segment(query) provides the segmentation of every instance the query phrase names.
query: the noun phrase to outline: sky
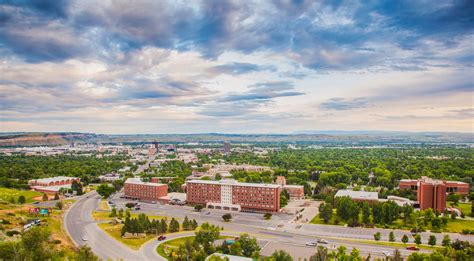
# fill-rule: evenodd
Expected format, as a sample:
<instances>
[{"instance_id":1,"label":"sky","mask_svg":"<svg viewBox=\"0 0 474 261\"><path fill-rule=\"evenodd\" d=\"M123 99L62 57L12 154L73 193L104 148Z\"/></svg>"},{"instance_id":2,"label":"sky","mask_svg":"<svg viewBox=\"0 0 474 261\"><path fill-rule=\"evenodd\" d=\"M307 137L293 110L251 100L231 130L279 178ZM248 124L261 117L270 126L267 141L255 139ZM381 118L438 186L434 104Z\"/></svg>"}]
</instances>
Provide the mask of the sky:
<instances>
[{"instance_id":1,"label":"sky","mask_svg":"<svg viewBox=\"0 0 474 261\"><path fill-rule=\"evenodd\" d=\"M154 133L288 133L315 130L362 130L474 132L473 70L474 48L474 1L391 0L333 1L276 0L272 1L206 1L67 0L0 0L0 132L25 131L65 131L113 134Z\"/></svg>"}]
</instances>

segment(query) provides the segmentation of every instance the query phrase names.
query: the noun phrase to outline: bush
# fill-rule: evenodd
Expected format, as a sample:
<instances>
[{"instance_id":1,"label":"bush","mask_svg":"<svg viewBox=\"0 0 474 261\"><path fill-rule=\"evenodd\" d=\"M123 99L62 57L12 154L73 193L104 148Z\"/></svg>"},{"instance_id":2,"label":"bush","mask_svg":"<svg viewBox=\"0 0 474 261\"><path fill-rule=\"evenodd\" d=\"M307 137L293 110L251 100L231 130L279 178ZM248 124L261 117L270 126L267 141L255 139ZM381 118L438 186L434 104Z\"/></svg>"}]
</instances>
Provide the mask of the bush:
<instances>
[{"instance_id":1,"label":"bush","mask_svg":"<svg viewBox=\"0 0 474 261\"><path fill-rule=\"evenodd\" d=\"M54 239L56 240L52 240L51 243L56 244L61 244L62 241L58 239Z\"/></svg>"},{"instance_id":2,"label":"bush","mask_svg":"<svg viewBox=\"0 0 474 261\"><path fill-rule=\"evenodd\" d=\"M16 235L21 234L19 231L15 230L9 230L11 231L7 231L6 234L6 235L11 237L12 236Z\"/></svg>"},{"instance_id":3,"label":"bush","mask_svg":"<svg viewBox=\"0 0 474 261\"><path fill-rule=\"evenodd\" d=\"M463 234L470 235L474 235L474 229L463 229L461 233Z\"/></svg>"},{"instance_id":4,"label":"bush","mask_svg":"<svg viewBox=\"0 0 474 261\"><path fill-rule=\"evenodd\" d=\"M374 235L374 237L375 241L379 241L381 238L381 233L380 232L376 232Z\"/></svg>"}]
</instances>

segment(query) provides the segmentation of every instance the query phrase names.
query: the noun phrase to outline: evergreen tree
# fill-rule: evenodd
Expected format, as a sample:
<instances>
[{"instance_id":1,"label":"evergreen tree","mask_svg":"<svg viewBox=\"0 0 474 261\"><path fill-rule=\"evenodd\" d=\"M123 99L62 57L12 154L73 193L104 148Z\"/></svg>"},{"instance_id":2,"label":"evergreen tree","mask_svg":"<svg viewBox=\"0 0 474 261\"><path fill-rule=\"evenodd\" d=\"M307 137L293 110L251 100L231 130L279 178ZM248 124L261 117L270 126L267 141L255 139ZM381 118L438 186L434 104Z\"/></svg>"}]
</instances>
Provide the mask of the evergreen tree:
<instances>
[{"instance_id":1,"label":"evergreen tree","mask_svg":"<svg viewBox=\"0 0 474 261\"><path fill-rule=\"evenodd\" d=\"M422 243L421 240L421 236L418 234L417 233L414 239L414 242L418 245L420 245Z\"/></svg>"},{"instance_id":2,"label":"evergreen tree","mask_svg":"<svg viewBox=\"0 0 474 261\"><path fill-rule=\"evenodd\" d=\"M165 219L161 219L160 224L159 234L160 233L166 233L168 231L168 227L167 220Z\"/></svg>"},{"instance_id":3,"label":"evergreen tree","mask_svg":"<svg viewBox=\"0 0 474 261\"><path fill-rule=\"evenodd\" d=\"M189 221L187 216L185 216L184 221L183 219L182 226L183 230L191 230L191 226L190 221Z\"/></svg>"},{"instance_id":4,"label":"evergreen tree","mask_svg":"<svg viewBox=\"0 0 474 261\"><path fill-rule=\"evenodd\" d=\"M389 234L389 241L391 242L395 242L396 240L395 235L393 231L392 230Z\"/></svg>"},{"instance_id":5,"label":"evergreen tree","mask_svg":"<svg viewBox=\"0 0 474 261\"><path fill-rule=\"evenodd\" d=\"M119 212L118 210L118 216L119 218L123 218L124 214L124 212L123 208L120 208Z\"/></svg>"},{"instance_id":6,"label":"evergreen tree","mask_svg":"<svg viewBox=\"0 0 474 261\"><path fill-rule=\"evenodd\" d=\"M407 235L403 235L402 239L400 240L404 243L406 243L410 240L409 239Z\"/></svg>"},{"instance_id":7,"label":"evergreen tree","mask_svg":"<svg viewBox=\"0 0 474 261\"><path fill-rule=\"evenodd\" d=\"M176 219L172 218L170 222L169 228L169 232L173 233L174 232L178 232L180 229L180 225L178 221Z\"/></svg>"},{"instance_id":8,"label":"evergreen tree","mask_svg":"<svg viewBox=\"0 0 474 261\"><path fill-rule=\"evenodd\" d=\"M42 199L44 201L48 201L49 198L48 198L47 194L43 194Z\"/></svg>"},{"instance_id":9,"label":"evergreen tree","mask_svg":"<svg viewBox=\"0 0 474 261\"><path fill-rule=\"evenodd\" d=\"M109 217L116 217L117 215L117 211L115 207L113 209L112 207L111 214L110 212Z\"/></svg>"},{"instance_id":10,"label":"evergreen tree","mask_svg":"<svg viewBox=\"0 0 474 261\"><path fill-rule=\"evenodd\" d=\"M436 236L432 235L429 236L428 244L432 246L436 245L436 240L437 242Z\"/></svg>"},{"instance_id":11,"label":"evergreen tree","mask_svg":"<svg viewBox=\"0 0 474 261\"><path fill-rule=\"evenodd\" d=\"M54 200L59 200L60 198L59 199L59 194L57 193L55 193L54 198Z\"/></svg>"},{"instance_id":12,"label":"evergreen tree","mask_svg":"<svg viewBox=\"0 0 474 261\"><path fill-rule=\"evenodd\" d=\"M446 247L450 246L451 242L451 240L449 236L450 235L444 235L442 242L442 246Z\"/></svg>"},{"instance_id":13,"label":"evergreen tree","mask_svg":"<svg viewBox=\"0 0 474 261\"><path fill-rule=\"evenodd\" d=\"M26 203L26 199L25 196L21 195L18 197L18 204L25 204Z\"/></svg>"}]
</instances>

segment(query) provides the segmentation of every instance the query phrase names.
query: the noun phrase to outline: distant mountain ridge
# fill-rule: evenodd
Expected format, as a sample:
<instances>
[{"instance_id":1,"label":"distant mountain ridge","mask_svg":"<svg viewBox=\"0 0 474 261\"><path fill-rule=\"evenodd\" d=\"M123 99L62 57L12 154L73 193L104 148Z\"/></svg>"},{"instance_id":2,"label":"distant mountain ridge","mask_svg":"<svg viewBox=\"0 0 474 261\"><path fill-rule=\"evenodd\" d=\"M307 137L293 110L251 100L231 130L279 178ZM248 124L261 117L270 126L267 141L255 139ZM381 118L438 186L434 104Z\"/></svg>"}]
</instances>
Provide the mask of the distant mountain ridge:
<instances>
[{"instance_id":1,"label":"distant mountain ridge","mask_svg":"<svg viewBox=\"0 0 474 261\"><path fill-rule=\"evenodd\" d=\"M0 133L0 147L13 146L53 146L73 143L136 143L153 142L155 141L164 143L179 142L201 142L203 143L228 141L238 143L321 143L325 144L332 143L340 143L356 145L359 144L379 144L402 143L431 143L435 144L444 143L449 143L470 144L474 143L474 133L425 132L419 132L361 131L342 131L334 130L332 131L307 131L308 133L280 134L231 134L213 133L191 134L130 134L116 135L85 133L62 132L54 133L24 133L20 132L10 133Z\"/></svg>"}]
</instances>

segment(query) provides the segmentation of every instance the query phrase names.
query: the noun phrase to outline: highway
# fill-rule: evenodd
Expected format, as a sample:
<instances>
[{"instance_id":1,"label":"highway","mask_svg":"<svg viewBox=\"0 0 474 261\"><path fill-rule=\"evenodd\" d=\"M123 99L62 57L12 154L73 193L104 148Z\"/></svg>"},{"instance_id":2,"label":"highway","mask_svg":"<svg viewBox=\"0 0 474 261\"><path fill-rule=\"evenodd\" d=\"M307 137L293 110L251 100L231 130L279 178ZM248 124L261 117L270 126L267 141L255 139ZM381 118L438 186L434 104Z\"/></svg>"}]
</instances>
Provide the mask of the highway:
<instances>
[{"instance_id":1,"label":"highway","mask_svg":"<svg viewBox=\"0 0 474 261\"><path fill-rule=\"evenodd\" d=\"M373 240L373 229L350 228L333 226L302 224L300 228L295 224L289 222L294 216L283 214L274 215L271 220L264 220L262 214L244 213L232 213L233 217L232 222L223 222L221 217L224 212L213 210L208 215L206 210L199 213L194 211L191 207L141 203L142 210L138 211L153 215L160 215L170 217L183 218L187 216L195 219L200 223L207 222L224 227L226 233L248 233L256 238L267 242L261 252L266 255L270 254L276 249L285 249L295 258L307 258L315 252L315 248L305 246L306 242L315 241L319 238L324 238L330 242L326 246L331 250L345 244L349 252L352 247L358 248L364 257L370 253L372 257L383 257L383 251L393 252L394 247L373 244L357 241L361 239ZM92 211L98 207L99 197L94 191L80 198L71 206L64 218L65 226L72 239L78 246L88 244L96 254L105 260L109 259L114 260L120 259L127 260L163 260L156 253L156 248L159 242L155 240L149 241L138 250L132 250L109 236L97 226L91 215ZM113 198L118 208L124 207L126 200ZM408 256L412 252L399 247L403 256ZM467 236L456 235L465 241ZM88 238L88 242L81 239L84 235ZM382 230L385 237L388 230ZM472 242L472 236L466 239ZM167 239L175 237L173 235Z\"/></svg>"}]
</instances>

